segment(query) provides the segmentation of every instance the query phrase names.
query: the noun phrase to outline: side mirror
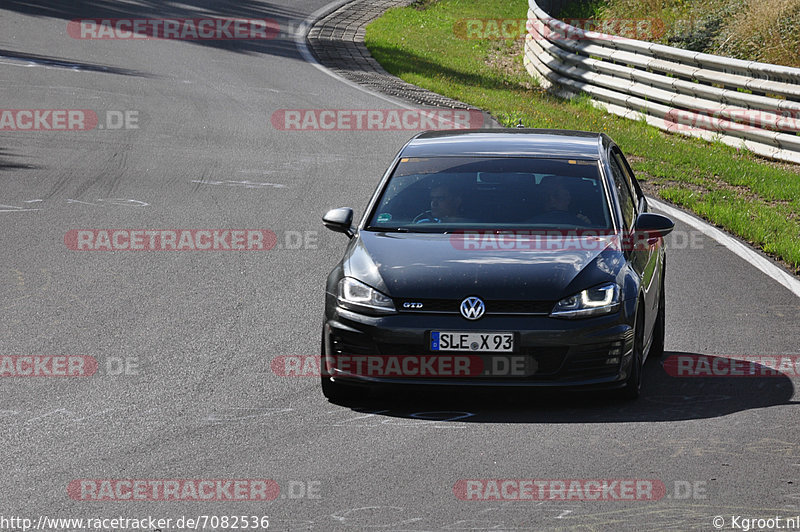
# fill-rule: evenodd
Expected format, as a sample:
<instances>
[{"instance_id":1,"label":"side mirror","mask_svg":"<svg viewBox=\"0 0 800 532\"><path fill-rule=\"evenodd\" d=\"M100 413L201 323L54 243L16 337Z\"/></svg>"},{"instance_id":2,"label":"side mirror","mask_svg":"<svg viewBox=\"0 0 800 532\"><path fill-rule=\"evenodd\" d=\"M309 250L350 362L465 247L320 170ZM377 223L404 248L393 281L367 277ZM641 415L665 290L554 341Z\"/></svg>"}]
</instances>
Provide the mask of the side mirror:
<instances>
[{"instance_id":1,"label":"side mirror","mask_svg":"<svg viewBox=\"0 0 800 532\"><path fill-rule=\"evenodd\" d=\"M674 222L670 219L664 216L658 214L645 212L640 214L637 218L634 227L634 231L637 236L637 240L643 240L654 241L658 238L663 237L670 233L674 228Z\"/></svg>"},{"instance_id":2,"label":"side mirror","mask_svg":"<svg viewBox=\"0 0 800 532\"><path fill-rule=\"evenodd\" d=\"M352 230L353 210L350 208L338 208L328 211L322 218L324 225L329 229L335 232L341 232L352 238L354 234Z\"/></svg>"}]
</instances>

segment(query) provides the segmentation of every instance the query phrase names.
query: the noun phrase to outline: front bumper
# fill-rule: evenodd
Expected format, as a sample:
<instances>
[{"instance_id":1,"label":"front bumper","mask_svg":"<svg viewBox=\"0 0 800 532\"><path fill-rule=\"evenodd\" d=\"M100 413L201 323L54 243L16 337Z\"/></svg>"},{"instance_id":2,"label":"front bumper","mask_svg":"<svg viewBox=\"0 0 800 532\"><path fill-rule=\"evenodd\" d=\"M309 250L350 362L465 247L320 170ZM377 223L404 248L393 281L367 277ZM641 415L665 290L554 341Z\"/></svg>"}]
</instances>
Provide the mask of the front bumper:
<instances>
[{"instance_id":1,"label":"front bumper","mask_svg":"<svg viewBox=\"0 0 800 532\"><path fill-rule=\"evenodd\" d=\"M633 317L624 309L611 315L572 320L526 315L488 315L476 321L465 320L460 315L446 314L400 313L378 317L359 314L328 302L323 334L322 370L324 375L337 382L367 385L394 384L440 386L616 388L622 386L630 371L633 345ZM428 360L438 357L474 357L475 353L430 351L430 331L488 332L493 331L514 332L514 353L481 354L480 358L489 363L493 358L510 356L527 360L525 374L458 375L453 373L419 376L419 372L399 375L395 372L353 372L354 360L366 357L398 358L401 362L410 356Z\"/></svg>"}]
</instances>

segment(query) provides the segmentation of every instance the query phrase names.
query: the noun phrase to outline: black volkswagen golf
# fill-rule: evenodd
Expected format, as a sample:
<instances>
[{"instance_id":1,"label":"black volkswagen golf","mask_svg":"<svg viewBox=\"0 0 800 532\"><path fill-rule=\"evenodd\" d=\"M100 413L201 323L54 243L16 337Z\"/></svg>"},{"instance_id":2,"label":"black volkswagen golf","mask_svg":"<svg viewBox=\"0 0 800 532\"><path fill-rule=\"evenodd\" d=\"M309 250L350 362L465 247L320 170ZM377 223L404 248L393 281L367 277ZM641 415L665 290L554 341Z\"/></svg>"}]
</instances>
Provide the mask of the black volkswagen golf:
<instances>
[{"instance_id":1,"label":"black volkswagen golf","mask_svg":"<svg viewBox=\"0 0 800 532\"><path fill-rule=\"evenodd\" d=\"M444 386L511 386L609 388L628 398L639 397L644 359L664 353L664 300L665 251L663 238L675 225L668 218L648 212L648 204L620 148L605 134L560 130L502 129L421 133L403 147L380 182L361 221L354 227L352 208L331 209L322 219L327 227L351 238L343 257L328 277L321 357L322 391L330 399L358 396L366 387L393 384Z\"/></svg>"}]
</instances>

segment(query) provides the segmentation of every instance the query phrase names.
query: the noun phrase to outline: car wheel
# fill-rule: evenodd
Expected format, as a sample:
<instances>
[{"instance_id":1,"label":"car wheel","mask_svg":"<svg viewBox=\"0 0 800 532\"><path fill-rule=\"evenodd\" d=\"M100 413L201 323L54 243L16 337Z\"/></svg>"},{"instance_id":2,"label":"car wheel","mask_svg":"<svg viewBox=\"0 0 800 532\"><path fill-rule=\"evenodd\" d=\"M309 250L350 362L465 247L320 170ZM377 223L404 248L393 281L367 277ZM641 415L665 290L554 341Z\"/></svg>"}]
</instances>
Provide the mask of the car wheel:
<instances>
[{"instance_id":1,"label":"car wheel","mask_svg":"<svg viewBox=\"0 0 800 532\"><path fill-rule=\"evenodd\" d=\"M620 397L627 400L633 400L639 397L641 390L641 384L643 367L644 345L644 316L641 310L637 314L634 331L634 342L630 372L624 386L620 391Z\"/></svg>"},{"instance_id":2,"label":"car wheel","mask_svg":"<svg viewBox=\"0 0 800 532\"><path fill-rule=\"evenodd\" d=\"M663 277L664 272L662 272L662 281L657 315L653 331L653 338L648 357L655 359L663 357L665 345L665 293L664 289L665 285Z\"/></svg>"}]
</instances>

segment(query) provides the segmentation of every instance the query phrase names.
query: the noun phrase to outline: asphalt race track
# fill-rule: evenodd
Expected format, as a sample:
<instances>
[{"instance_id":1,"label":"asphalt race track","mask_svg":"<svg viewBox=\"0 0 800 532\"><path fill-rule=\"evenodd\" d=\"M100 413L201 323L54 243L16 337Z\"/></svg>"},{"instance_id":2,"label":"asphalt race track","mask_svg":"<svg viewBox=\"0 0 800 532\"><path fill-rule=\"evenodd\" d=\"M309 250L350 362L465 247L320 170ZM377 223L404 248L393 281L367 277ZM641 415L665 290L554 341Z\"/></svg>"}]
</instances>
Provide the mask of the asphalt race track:
<instances>
[{"instance_id":1,"label":"asphalt race track","mask_svg":"<svg viewBox=\"0 0 800 532\"><path fill-rule=\"evenodd\" d=\"M631 404L594 394L548 393L381 395L343 406L324 400L316 377L278 375L274 358L318 355L325 277L341 255L347 237L324 230L320 218L330 207L353 206L359 216L387 164L413 131L281 131L271 124L272 113L284 109L386 109L387 101L344 84L306 62L295 46L294 31L326 1L301 1L71 2L4 0L0 6L0 76L3 110L92 110L100 122L90 131L0 129L0 356L14 364L22 357L58 357L76 364L98 363L88 376L4 376L0 382L0 530L23 530L18 519L63 518L171 518L170 526L145 524L138 530L178 531L177 518L207 516L205 529L232 530L232 516L268 516L269 530L716 530L711 519L722 515L724 531L745 519L800 516L800 442L796 392L798 367L767 376L671 376L659 360L648 362L641 399ZM729 368L731 358L800 355L800 299L721 245L680 222L669 241L666 356L705 355ZM275 19L282 32L270 40L76 39L67 31L70 19L225 17ZM210 230L260 229L276 234L272 250L78 251L70 248L70 231L87 229ZM647 481L655 496L617 497L619 489L595 501L567 493L549 500L470 500L457 486L481 478L481 497L490 492L488 479L543 479L549 481ZM51 525L52 530L125 530L109 521L99 526ZM165 480L179 481L180 500L167 496ZM150 482L136 497L132 490L135 479Z\"/></svg>"}]
</instances>

